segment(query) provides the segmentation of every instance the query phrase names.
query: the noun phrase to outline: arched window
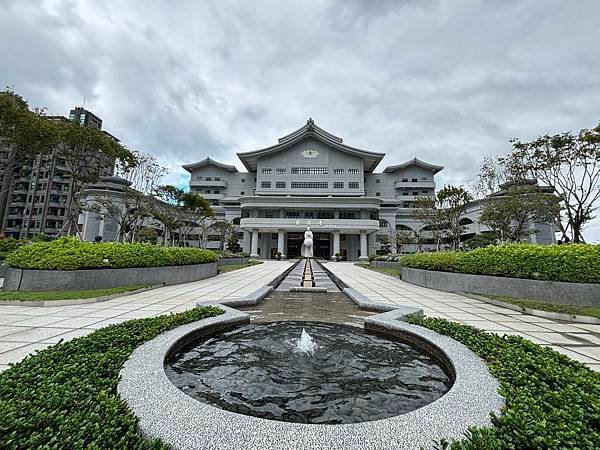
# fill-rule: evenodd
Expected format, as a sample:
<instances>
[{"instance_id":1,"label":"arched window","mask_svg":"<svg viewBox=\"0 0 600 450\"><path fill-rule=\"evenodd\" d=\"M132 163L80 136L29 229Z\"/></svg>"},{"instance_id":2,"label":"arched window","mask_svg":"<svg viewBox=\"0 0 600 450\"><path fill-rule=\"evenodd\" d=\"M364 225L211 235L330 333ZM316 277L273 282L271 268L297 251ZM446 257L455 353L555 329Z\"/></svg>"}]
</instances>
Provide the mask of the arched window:
<instances>
[{"instance_id":1,"label":"arched window","mask_svg":"<svg viewBox=\"0 0 600 450\"><path fill-rule=\"evenodd\" d=\"M463 218L459 221L459 225L464 226L475 223L469 218Z\"/></svg>"},{"instance_id":2,"label":"arched window","mask_svg":"<svg viewBox=\"0 0 600 450\"><path fill-rule=\"evenodd\" d=\"M232 222L234 226L235 225L240 225L240 219L241 221L240 217L235 217L237 218L234 218Z\"/></svg>"},{"instance_id":3,"label":"arched window","mask_svg":"<svg viewBox=\"0 0 600 450\"><path fill-rule=\"evenodd\" d=\"M400 230L411 231L413 230L409 227L405 225L401 224L397 224L396 226L396 230Z\"/></svg>"},{"instance_id":4,"label":"arched window","mask_svg":"<svg viewBox=\"0 0 600 450\"><path fill-rule=\"evenodd\" d=\"M389 225L388 221L384 220L380 219L382 220L379 220L379 227L382 228L387 228Z\"/></svg>"}]
</instances>

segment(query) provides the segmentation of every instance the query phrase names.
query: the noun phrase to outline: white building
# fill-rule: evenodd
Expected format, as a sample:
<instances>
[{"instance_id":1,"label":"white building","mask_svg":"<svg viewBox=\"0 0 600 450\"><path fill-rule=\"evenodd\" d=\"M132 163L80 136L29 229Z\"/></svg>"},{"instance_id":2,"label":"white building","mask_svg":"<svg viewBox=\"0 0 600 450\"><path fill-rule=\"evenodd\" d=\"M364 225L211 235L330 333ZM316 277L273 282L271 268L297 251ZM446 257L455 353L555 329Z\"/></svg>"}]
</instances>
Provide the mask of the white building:
<instances>
[{"instance_id":1,"label":"white building","mask_svg":"<svg viewBox=\"0 0 600 450\"><path fill-rule=\"evenodd\" d=\"M279 139L277 144L262 149L236 154L249 172L239 172L235 166L223 164L208 158L193 164L182 166L191 173L190 190L199 193L212 202L217 215L239 225L243 249L255 257L274 258L277 252L288 257L299 256L304 231L309 225L314 234L314 252L316 256L329 258L338 253L348 260L364 259L376 249L375 234L383 230L421 227L410 217L410 205L418 196L432 196L435 191L434 176L444 167L426 163L415 158L402 164L387 167L380 173L373 172L386 154L359 149L345 144L342 139L322 129L310 118L303 127Z\"/></svg>"}]
</instances>

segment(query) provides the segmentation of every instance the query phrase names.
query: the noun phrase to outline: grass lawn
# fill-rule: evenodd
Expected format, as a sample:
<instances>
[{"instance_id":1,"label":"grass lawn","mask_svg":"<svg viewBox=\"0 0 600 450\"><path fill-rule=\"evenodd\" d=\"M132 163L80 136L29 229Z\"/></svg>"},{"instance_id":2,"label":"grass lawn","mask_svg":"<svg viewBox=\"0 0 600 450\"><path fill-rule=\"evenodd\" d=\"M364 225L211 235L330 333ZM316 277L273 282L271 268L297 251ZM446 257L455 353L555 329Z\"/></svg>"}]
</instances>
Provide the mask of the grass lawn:
<instances>
[{"instance_id":1,"label":"grass lawn","mask_svg":"<svg viewBox=\"0 0 600 450\"><path fill-rule=\"evenodd\" d=\"M377 272L382 273L393 276L398 279L400 276L401 271L399 269L387 268L376 268L369 265L369 263L355 263L355 265L363 268L371 270Z\"/></svg>"},{"instance_id":2,"label":"grass lawn","mask_svg":"<svg viewBox=\"0 0 600 450\"><path fill-rule=\"evenodd\" d=\"M587 306L565 305L546 303L542 301L527 299L517 299L501 296L487 296L491 299L520 306L526 308L535 309L544 311L561 313L565 314L583 316L587 316L600 318L600 307Z\"/></svg>"},{"instance_id":3,"label":"grass lawn","mask_svg":"<svg viewBox=\"0 0 600 450\"><path fill-rule=\"evenodd\" d=\"M218 273L224 273L233 271L264 263L261 261L250 260L247 264L235 264L222 266L218 268Z\"/></svg>"},{"instance_id":4,"label":"grass lawn","mask_svg":"<svg viewBox=\"0 0 600 450\"><path fill-rule=\"evenodd\" d=\"M134 285L132 286L127 286L111 288L76 291L65 291L61 292L47 291L32 292L22 291L0 291L0 300L5 301L49 301L56 300L79 299L93 298L107 295L123 293L147 287L149 287L144 285Z\"/></svg>"}]
</instances>

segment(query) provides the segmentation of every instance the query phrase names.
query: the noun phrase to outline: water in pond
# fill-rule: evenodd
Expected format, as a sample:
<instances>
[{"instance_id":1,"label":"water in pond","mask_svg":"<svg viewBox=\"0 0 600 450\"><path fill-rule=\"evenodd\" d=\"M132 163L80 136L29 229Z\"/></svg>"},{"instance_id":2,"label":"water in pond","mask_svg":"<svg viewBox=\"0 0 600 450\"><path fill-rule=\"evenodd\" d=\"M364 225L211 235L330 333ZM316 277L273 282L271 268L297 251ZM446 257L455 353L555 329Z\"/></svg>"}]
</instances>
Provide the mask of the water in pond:
<instances>
[{"instance_id":1,"label":"water in pond","mask_svg":"<svg viewBox=\"0 0 600 450\"><path fill-rule=\"evenodd\" d=\"M353 423L386 418L417 409L441 397L450 387L452 382L436 359L408 345L349 326L315 322L273 322L246 325L192 344L171 355L165 369L168 376L174 384L187 394L199 400L229 411L270 419L292 422L323 424Z\"/></svg>"}]
</instances>

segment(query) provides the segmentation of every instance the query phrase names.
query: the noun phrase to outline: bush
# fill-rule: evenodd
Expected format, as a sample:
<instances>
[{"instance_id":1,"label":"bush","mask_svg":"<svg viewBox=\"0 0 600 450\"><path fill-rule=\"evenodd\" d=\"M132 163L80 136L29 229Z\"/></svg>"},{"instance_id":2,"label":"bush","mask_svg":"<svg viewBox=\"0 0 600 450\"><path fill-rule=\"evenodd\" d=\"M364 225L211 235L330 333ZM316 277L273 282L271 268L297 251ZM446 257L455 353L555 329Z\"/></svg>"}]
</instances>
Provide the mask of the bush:
<instances>
[{"instance_id":1,"label":"bush","mask_svg":"<svg viewBox=\"0 0 600 450\"><path fill-rule=\"evenodd\" d=\"M23 241L10 237L7 237L0 239L0 252L4 253L8 253L15 250L20 246L23 245Z\"/></svg>"},{"instance_id":2,"label":"bush","mask_svg":"<svg viewBox=\"0 0 600 450\"><path fill-rule=\"evenodd\" d=\"M69 270L85 269L149 267L183 265L207 263L217 261L218 255L212 251L192 248L174 247L164 247L141 243L126 244L116 243L99 243L83 242L73 237L67 237L48 242L40 242L20 247L5 259L10 266L25 269Z\"/></svg>"},{"instance_id":3,"label":"bush","mask_svg":"<svg viewBox=\"0 0 600 450\"><path fill-rule=\"evenodd\" d=\"M399 262L401 258L400 254L393 255L389 254L385 255L373 255L369 256L369 261L380 261L395 262Z\"/></svg>"},{"instance_id":4,"label":"bush","mask_svg":"<svg viewBox=\"0 0 600 450\"><path fill-rule=\"evenodd\" d=\"M178 326L222 313L216 307L202 307L182 313L131 321L101 329L87 336L50 347L26 359L0 374L0 449L79 448L162 449L167 447L159 441L146 441L137 431L138 420L116 392L120 369L136 347L164 332Z\"/></svg>"},{"instance_id":5,"label":"bush","mask_svg":"<svg viewBox=\"0 0 600 450\"><path fill-rule=\"evenodd\" d=\"M471 428L463 440L454 442L450 445L446 442L439 442L437 448L468 449L561 449L567 448L597 449L600 441L600 375L581 364L549 348L545 348L520 337L490 334L472 327L434 318L411 318L410 322L423 326L455 339L464 344L487 362L489 370L500 382L499 393L506 398L506 405L501 416L492 418L493 427Z\"/></svg>"},{"instance_id":6,"label":"bush","mask_svg":"<svg viewBox=\"0 0 600 450\"><path fill-rule=\"evenodd\" d=\"M514 244L501 246L490 246L466 252L445 252L413 254L403 257L401 262L404 267L429 270L531 279L550 281L557 281L587 283L600 283L600 245L577 244L561 245Z\"/></svg>"},{"instance_id":7,"label":"bush","mask_svg":"<svg viewBox=\"0 0 600 450\"><path fill-rule=\"evenodd\" d=\"M490 233L485 234L479 234L472 237L464 241L463 244L464 249L468 251L473 250L477 248L481 248L485 247L489 245L495 244L496 240L495 234Z\"/></svg>"}]
</instances>

